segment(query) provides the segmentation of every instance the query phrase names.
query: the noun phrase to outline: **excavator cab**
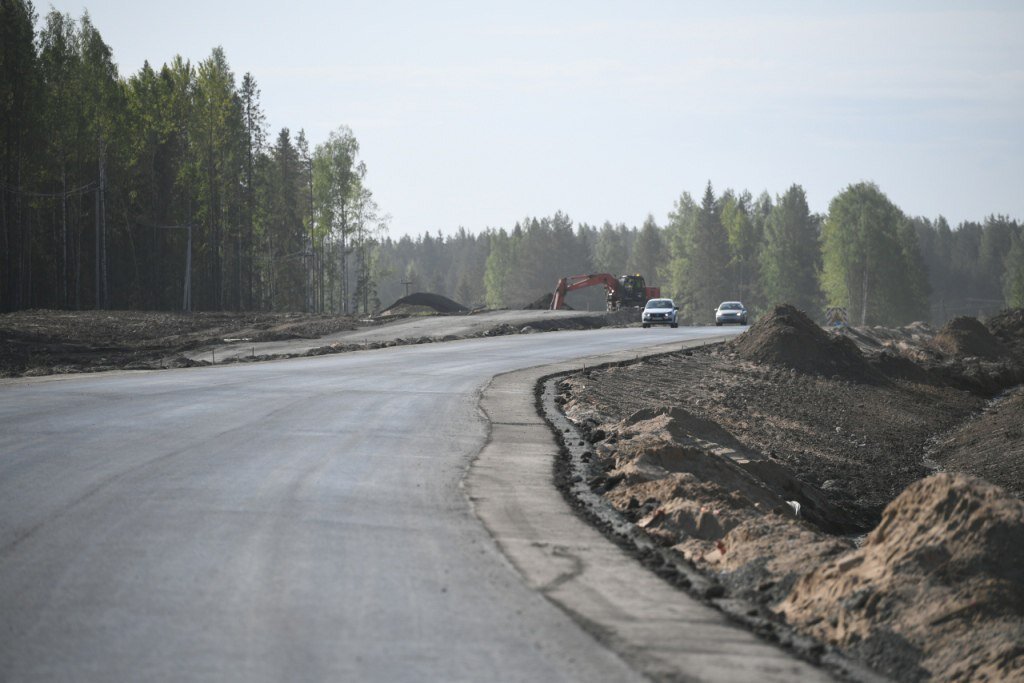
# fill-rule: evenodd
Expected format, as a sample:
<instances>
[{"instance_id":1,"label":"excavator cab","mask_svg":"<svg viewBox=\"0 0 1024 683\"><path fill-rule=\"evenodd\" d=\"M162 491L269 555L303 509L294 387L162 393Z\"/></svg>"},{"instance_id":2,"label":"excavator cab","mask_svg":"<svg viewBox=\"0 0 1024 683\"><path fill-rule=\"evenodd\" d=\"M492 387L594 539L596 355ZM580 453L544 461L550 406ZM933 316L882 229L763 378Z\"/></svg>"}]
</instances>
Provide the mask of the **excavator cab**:
<instances>
[{"instance_id":1,"label":"excavator cab","mask_svg":"<svg viewBox=\"0 0 1024 683\"><path fill-rule=\"evenodd\" d=\"M644 277L638 274L624 275L617 278L619 287L608 292L608 310L614 310L624 307L643 307L648 299L648 294Z\"/></svg>"},{"instance_id":2,"label":"excavator cab","mask_svg":"<svg viewBox=\"0 0 1024 683\"><path fill-rule=\"evenodd\" d=\"M633 275L624 275L618 278L623 288L624 299L631 300L638 300L644 296L646 288L645 280L640 274Z\"/></svg>"}]
</instances>

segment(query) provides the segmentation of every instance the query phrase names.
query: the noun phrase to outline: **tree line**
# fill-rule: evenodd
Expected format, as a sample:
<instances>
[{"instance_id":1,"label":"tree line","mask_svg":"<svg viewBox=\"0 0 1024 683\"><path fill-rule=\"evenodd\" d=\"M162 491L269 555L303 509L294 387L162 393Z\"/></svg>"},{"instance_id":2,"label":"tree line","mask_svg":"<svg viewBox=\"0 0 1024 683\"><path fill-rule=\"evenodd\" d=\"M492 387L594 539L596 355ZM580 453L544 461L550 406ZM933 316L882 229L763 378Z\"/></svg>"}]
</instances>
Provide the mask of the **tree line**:
<instances>
[{"instance_id":1,"label":"tree line","mask_svg":"<svg viewBox=\"0 0 1024 683\"><path fill-rule=\"evenodd\" d=\"M524 218L510 227L393 239L387 235L387 220L369 189L356 135L343 125L317 145L286 127L270 137L256 81L250 72L237 79L220 47L196 65L178 56L158 69L147 64L127 78L119 75L110 49L86 13L79 21L52 10L40 22L29 0L0 1L0 311L28 308L372 312L412 291L431 291L471 306L518 307L542 299L562 276L595 272L638 273L677 301L687 322L708 322L715 304L739 298L756 312L783 300L816 315L826 306L844 306L857 324L898 324L920 319L941 322L957 314L976 315L1024 305L1024 238L1020 222L998 215L952 228L945 220L906 216L874 183L852 184L832 199L825 215L810 212L803 187L795 184L779 196L705 187L698 199L684 191L661 226L651 215L640 226L575 224L567 214ZM570 295L570 306L601 308L602 292L583 289Z\"/></svg>"},{"instance_id":2,"label":"tree line","mask_svg":"<svg viewBox=\"0 0 1024 683\"><path fill-rule=\"evenodd\" d=\"M1024 307L1024 230L1018 221L993 214L980 223L967 221L953 230L944 218L933 220L905 215L874 183L853 183L833 198L825 215L810 212L804 189L796 183L778 197L728 189L717 195L709 182L699 200L684 191L662 226L650 215L641 226L574 224L566 214L520 220L512 229L489 229L476 236L463 230L449 236L425 234L418 238L384 239L378 249L380 293L389 302L402 296L404 282L416 289L441 293L469 306L521 307L550 293L561 276L596 272L639 273L675 300L686 322L709 323L716 304L729 299L743 300L756 314L781 301L794 304L820 320L827 306L844 306L853 324L901 325L918 319L939 324L956 315L987 315L1007 307ZM569 294L569 305L579 308L603 307L601 292L582 290Z\"/></svg>"},{"instance_id":3,"label":"tree line","mask_svg":"<svg viewBox=\"0 0 1024 683\"><path fill-rule=\"evenodd\" d=\"M40 25L31 1L0 0L0 269L0 309L9 311L24 308L133 308L150 309L368 311L376 294L370 277L371 253L387 224L365 181L366 167L359 157L359 144L351 130L343 125L314 147L301 129L295 134L287 127L270 137L256 81L249 72L237 79L220 47L196 65L179 56L157 69L146 63L137 73L121 78L106 43L86 13L79 21L51 10Z\"/></svg>"}]
</instances>

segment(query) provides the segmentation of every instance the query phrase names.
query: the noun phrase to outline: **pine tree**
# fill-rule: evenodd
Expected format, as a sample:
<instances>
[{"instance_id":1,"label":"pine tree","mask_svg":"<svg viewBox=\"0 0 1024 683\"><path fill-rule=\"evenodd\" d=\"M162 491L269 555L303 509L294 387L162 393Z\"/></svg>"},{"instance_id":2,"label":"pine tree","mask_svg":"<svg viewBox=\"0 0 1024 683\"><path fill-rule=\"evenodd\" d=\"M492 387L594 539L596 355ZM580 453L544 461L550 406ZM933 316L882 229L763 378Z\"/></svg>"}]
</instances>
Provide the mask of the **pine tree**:
<instances>
[{"instance_id":1,"label":"pine tree","mask_svg":"<svg viewBox=\"0 0 1024 683\"><path fill-rule=\"evenodd\" d=\"M657 225L652 215L648 215L635 241L626 270L630 274L637 273L643 275L649 286L658 286L668 262L668 255L662 235L662 231Z\"/></svg>"},{"instance_id":2,"label":"pine tree","mask_svg":"<svg viewBox=\"0 0 1024 683\"><path fill-rule=\"evenodd\" d=\"M759 265L757 257L762 248L763 234L763 222L754 220L752 216L752 197L748 191L737 196L729 192L722 197L721 206L722 223L727 232L730 256L729 269L731 289L734 293L732 296L751 304L755 298L754 294L759 278Z\"/></svg>"},{"instance_id":3,"label":"pine tree","mask_svg":"<svg viewBox=\"0 0 1024 683\"><path fill-rule=\"evenodd\" d=\"M40 139L37 123L40 117L40 100L39 65L34 42L36 17L32 3L24 0L0 0L0 223L0 248L3 273L0 277L0 311L11 311L31 305L30 258L31 237L25 184L36 157L33 153Z\"/></svg>"},{"instance_id":4,"label":"pine tree","mask_svg":"<svg viewBox=\"0 0 1024 683\"><path fill-rule=\"evenodd\" d=\"M794 184L783 196L778 198L768 217L765 226L765 241L760 260L763 292L769 304L789 303L814 316L820 310L822 299L819 283L819 271L821 267L821 255L818 222L810 213L803 188Z\"/></svg>"},{"instance_id":5,"label":"pine tree","mask_svg":"<svg viewBox=\"0 0 1024 683\"><path fill-rule=\"evenodd\" d=\"M1004 259L1003 292L1006 305L1011 308L1019 308L1024 307L1024 231L1011 236L1011 246Z\"/></svg>"},{"instance_id":6,"label":"pine tree","mask_svg":"<svg viewBox=\"0 0 1024 683\"><path fill-rule=\"evenodd\" d=\"M731 298L727 275L729 259L728 240L715 199L711 183L708 181L694 229L691 255L689 261L689 274L692 279L693 295L691 303L692 309L685 312L689 318L697 322L713 320L713 312L719 302L724 298Z\"/></svg>"}]
</instances>

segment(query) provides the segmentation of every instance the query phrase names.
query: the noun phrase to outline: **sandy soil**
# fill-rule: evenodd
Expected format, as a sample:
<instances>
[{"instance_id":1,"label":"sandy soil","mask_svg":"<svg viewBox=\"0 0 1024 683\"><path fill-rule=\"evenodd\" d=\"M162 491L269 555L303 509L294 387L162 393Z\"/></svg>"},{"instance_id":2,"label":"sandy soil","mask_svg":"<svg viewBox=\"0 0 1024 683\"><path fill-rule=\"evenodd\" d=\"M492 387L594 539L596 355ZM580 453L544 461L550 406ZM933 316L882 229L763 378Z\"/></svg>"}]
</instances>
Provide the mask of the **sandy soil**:
<instances>
[{"instance_id":1,"label":"sandy soil","mask_svg":"<svg viewBox=\"0 0 1024 683\"><path fill-rule=\"evenodd\" d=\"M582 477L627 519L726 587L728 597L755 603L801 631L898 680L1024 679L1024 563L1005 560L1007 548L1024 546L1024 506L1022 495L1024 343L1024 318L1017 311L985 324L960 318L937 332L920 323L900 330L858 329L829 334L791 307L780 307L730 343L568 377L561 384L563 410L592 444L593 459Z\"/></svg>"}]
</instances>

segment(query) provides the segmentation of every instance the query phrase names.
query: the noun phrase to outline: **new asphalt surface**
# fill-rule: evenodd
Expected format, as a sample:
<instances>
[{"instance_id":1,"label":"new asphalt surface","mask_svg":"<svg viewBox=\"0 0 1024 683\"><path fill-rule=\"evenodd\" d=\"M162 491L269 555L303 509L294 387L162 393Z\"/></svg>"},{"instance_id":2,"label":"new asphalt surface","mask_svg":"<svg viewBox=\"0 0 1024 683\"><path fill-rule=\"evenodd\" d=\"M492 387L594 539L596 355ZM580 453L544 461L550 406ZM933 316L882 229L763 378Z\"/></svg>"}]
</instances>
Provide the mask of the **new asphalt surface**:
<instances>
[{"instance_id":1,"label":"new asphalt surface","mask_svg":"<svg viewBox=\"0 0 1024 683\"><path fill-rule=\"evenodd\" d=\"M717 328L654 329L629 328L478 339L264 363L192 369L8 381L0 385L0 674L3 680L132 681L136 680L619 681L642 679L638 668L522 575L477 516L461 485L468 468L493 433L479 406L481 391L496 374L578 358L723 334Z\"/></svg>"}]
</instances>

